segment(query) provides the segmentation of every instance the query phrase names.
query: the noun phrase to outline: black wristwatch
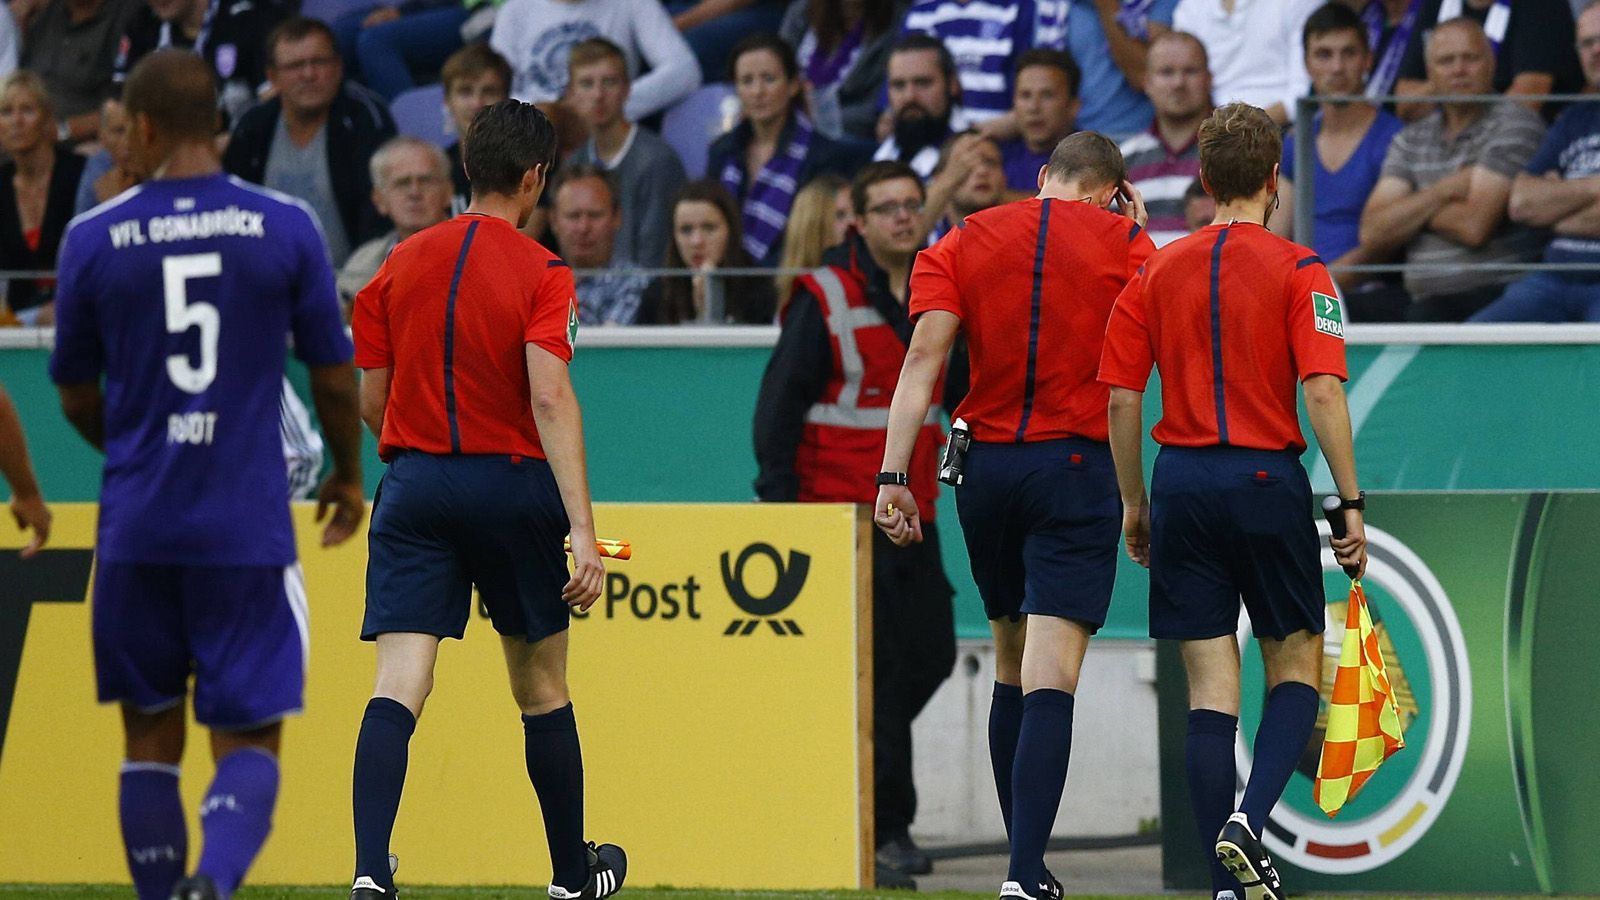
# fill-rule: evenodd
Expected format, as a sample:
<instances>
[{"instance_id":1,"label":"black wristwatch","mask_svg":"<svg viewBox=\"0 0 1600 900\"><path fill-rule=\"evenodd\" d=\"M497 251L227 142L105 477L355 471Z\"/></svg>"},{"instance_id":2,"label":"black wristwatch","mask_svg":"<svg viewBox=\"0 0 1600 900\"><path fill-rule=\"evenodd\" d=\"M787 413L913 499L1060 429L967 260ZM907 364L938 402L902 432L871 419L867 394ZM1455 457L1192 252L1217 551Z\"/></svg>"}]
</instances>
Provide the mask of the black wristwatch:
<instances>
[{"instance_id":1,"label":"black wristwatch","mask_svg":"<svg viewBox=\"0 0 1600 900\"><path fill-rule=\"evenodd\" d=\"M907 473L901 472L885 472L877 473L876 480L876 486L896 485L903 486L908 486L908 478Z\"/></svg>"},{"instance_id":2,"label":"black wristwatch","mask_svg":"<svg viewBox=\"0 0 1600 900\"><path fill-rule=\"evenodd\" d=\"M1340 498L1340 509L1349 510L1356 510L1360 511L1365 509L1365 491L1358 491L1358 498L1352 499Z\"/></svg>"}]
</instances>

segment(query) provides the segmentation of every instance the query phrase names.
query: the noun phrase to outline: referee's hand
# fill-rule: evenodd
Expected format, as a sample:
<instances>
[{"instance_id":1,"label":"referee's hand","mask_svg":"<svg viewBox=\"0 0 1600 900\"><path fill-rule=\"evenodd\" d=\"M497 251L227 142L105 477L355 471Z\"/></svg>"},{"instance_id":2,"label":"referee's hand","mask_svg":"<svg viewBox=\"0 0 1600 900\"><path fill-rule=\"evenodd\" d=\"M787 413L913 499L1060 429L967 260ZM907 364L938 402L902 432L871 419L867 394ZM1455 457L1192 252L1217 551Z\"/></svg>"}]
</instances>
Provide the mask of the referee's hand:
<instances>
[{"instance_id":1,"label":"referee's hand","mask_svg":"<svg viewBox=\"0 0 1600 900\"><path fill-rule=\"evenodd\" d=\"M1150 511L1148 499L1142 499L1137 505L1124 503L1123 527L1127 552L1130 559L1145 568L1149 568L1150 522Z\"/></svg>"},{"instance_id":2,"label":"referee's hand","mask_svg":"<svg viewBox=\"0 0 1600 900\"><path fill-rule=\"evenodd\" d=\"M596 547L594 533L581 534L575 529L571 537L571 553L573 560L573 572L562 592L562 599L571 607L579 611L587 611L599 597L604 584L605 572L603 562Z\"/></svg>"},{"instance_id":3,"label":"referee's hand","mask_svg":"<svg viewBox=\"0 0 1600 900\"><path fill-rule=\"evenodd\" d=\"M328 521L321 538L321 546L325 548L341 544L350 538L359 527L365 513L365 504L363 488L359 482L350 482L330 477L323 482L318 491L317 522ZM331 507L332 517L327 516Z\"/></svg>"},{"instance_id":4,"label":"referee's hand","mask_svg":"<svg viewBox=\"0 0 1600 900\"><path fill-rule=\"evenodd\" d=\"M924 540L915 498L907 487L900 485L884 485L880 488L874 511L874 521L896 546L904 546Z\"/></svg>"}]
</instances>

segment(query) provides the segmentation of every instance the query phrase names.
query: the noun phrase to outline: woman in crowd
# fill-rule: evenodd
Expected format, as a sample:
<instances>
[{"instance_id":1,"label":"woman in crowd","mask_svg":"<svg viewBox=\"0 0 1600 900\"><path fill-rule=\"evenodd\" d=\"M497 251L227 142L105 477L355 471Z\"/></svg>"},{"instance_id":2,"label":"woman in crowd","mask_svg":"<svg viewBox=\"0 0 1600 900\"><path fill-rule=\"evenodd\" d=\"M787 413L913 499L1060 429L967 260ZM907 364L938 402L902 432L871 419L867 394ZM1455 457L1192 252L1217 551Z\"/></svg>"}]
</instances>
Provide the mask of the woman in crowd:
<instances>
[{"instance_id":1,"label":"woman in crowd","mask_svg":"<svg viewBox=\"0 0 1600 900\"><path fill-rule=\"evenodd\" d=\"M796 0L790 4L780 29L780 35L797 50L797 59L809 88L816 129L831 137L873 141L879 113L877 106L889 55L899 25L910 2L906 0Z\"/></svg>"},{"instance_id":2,"label":"woman in crowd","mask_svg":"<svg viewBox=\"0 0 1600 900\"><path fill-rule=\"evenodd\" d=\"M87 160L78 185L74 210L75 215L86 211L110 199L135 185L139 181L130 169L129 121L125 109L117 98L103 101L100 117L99 140L102 148Z\"/></svg>"},{"instance_id":3,"label":"woman in crowd","mask_svg":"<svg viewBox=\"0 0 1600 900\"><path fill-rule=\"evenodd\" d=\"M812 269L821 265L824 250L843 242L853 218L849 181L835 173L825 173L812 180L797 196L792 207L784 239L780 267L784 270ZM775 278L779 311L787 304L796 275L787 271Z\"/></svg>"},{"instance_id":4,"label":"woman in crowd","mask_svg":"<svg viewBox=\"0 0 1600 900\"><path fill-rule=\"evenodd\" d=\"M775 34L756 34L743 39L731 53L732 74L743 117L732 130L718 138L709 148L707 174L718 179L740 203L743 245L753 259L763 266L775 266L781 255L783 231L797 192L817 175L826 172L846 173L865 160L863 155L818 132L802 107L803 84L793 49Z\"/></svg>"},{"instance_id":5,"label":"woman in crowd","mask_svg":"<svg viewBox=\"0 0 1600 900\"><path fill-rule=\"evenodd\" d=\"M77 190L85 159L56 142L56 116L45 85L35 73L20 69L0 80L0 149L10 159L0 166L0 268L12 270L54 270L61 237L74 211ZM11 279L6 293L7 305L24 325L51 324L53 279Z\"/></svg>"},{"instance_id":6,"label":"woman in crowd","mask_svg":"<svg viewBox=\"0 0 1600 900\"><path fill-rule=\"evenodd\" d=\"M673 205L671 235L664 262L666 268L698 270L693 277L673 276L657 279L644 294L636 324L674 324L693 321L711 321L736 324L768 324L773 320L776 296L772 280L761 276L714 277L717 268L748 268L754 264L742 245L737 205L726 189L714 180L692 181L680 191Z\"/></svg>"}]
</instances>

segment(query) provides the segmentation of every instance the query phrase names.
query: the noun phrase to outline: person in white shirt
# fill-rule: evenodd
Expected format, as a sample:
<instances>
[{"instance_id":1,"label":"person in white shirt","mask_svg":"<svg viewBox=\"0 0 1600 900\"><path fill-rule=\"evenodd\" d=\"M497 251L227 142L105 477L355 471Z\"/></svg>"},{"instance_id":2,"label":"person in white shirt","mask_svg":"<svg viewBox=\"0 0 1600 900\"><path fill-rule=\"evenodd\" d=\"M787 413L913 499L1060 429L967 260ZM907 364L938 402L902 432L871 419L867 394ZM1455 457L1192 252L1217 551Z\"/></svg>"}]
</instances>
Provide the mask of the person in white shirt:
<instances>
[{"instance_id":1,"label":"person in white shirt","mask_svg":"<svg viewBox=\"0 0 1600 900\"><path fill-rule=\"evenodd\" d=\"M637 121L669 107L701 86L701 71L692 51L658 0L507 0L499 9L488 43L510 62L513 71L512 98L540 104L562 98L569 79L569 54L574 45L589 38L604 37L620 47L626 56L630 74L635 76L624 112L629 121ZM641 63L647 64L649 71L640 77Z\"/></svg>"},{"instance_id":2,"label":"person in white shirt","mask_svg":"<svg viewBox=\"0 0 1600 900\"><path fill-rule=\"evenodd\" d=\"M1261 107L1280 125L1294 120L1295 100L1309 93L1310 81L1305 69L1301 32L1307 18L1324 0L1180 0L1173 17L1173 29L1195 35L1205 47L1211 66L1214 101L1219 105L1238 101Z\"/></svg>"}]
</instances>

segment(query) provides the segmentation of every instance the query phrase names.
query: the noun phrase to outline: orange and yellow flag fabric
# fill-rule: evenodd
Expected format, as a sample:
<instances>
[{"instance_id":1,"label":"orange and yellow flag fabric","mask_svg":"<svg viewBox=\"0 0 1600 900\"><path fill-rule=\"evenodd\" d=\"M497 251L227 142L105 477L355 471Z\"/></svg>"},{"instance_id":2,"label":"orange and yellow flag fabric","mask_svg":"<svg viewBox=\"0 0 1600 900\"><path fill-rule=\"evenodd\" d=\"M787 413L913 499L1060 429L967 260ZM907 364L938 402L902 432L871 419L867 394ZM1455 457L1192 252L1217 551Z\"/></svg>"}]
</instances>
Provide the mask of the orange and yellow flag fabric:
<instances>
[{"instance_id":1,"label":"orange and yellow flag fabric","mask_svg":"<svg viewBox=\"0 0 1600 900\"><path fill-rule=\"evenodd\" d=\"M1313 792L1316 803L1330 818L1336 815L1387 758L1405 746L1396 700L1385 667L1364 592L1359 581L1352 584L1339 662L1330 698L1326 732Z\"/></svg>"}]
</instances>

